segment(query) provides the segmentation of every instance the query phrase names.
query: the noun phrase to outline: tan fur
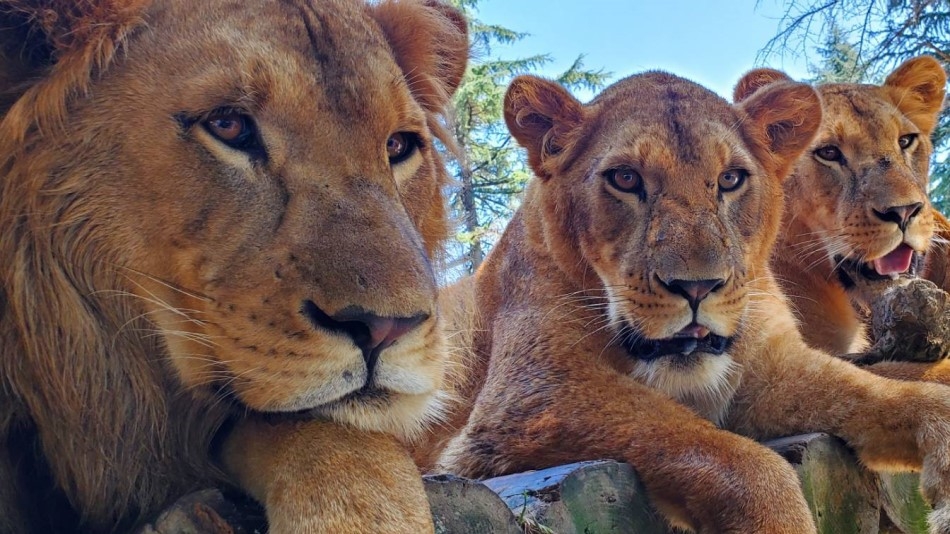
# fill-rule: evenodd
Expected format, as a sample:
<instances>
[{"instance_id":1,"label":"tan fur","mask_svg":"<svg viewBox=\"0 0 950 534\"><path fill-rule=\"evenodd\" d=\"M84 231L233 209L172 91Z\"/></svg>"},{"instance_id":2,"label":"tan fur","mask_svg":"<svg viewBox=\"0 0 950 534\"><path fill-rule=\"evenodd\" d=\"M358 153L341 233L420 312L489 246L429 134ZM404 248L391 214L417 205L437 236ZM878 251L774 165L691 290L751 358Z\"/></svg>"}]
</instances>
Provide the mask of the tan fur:
<instances>
[{"instance_id":1,"label":"tan fur","mask_svg":"<svg viewBox=\"0 0 950 534\"><path fill-rule=\"evenodd\" d=\"M141 0L0 0L0 362L0 533L125 530L187 491L214 484L236 483L266 504L274 532L296 531L297 519L326 532L431 532L424 492L399 442L441 416L445 342L436 311L436 286L429 260L448 233L441 191L448 177L434 146L437 137L449 144L442 116L466 66L466 23L455 10L431 0L392 0L370 5L354 0L227 1ZM384 317L418 317L423 321L379 354L373 373L350 335L320 325L314 307L331 316L357 308ZM259 130L260 153L232 147L214 137L206 122L222 110L241 113ZM401 131L418 137L421 146L404 161L390 162L386 142ZM269 491L277 483L293 485L294 491ZM214 456L220 447L227 452L223 467ZM371 498L379 510L362 508ZM317 506L320 517L304 517Z\"/></svg>"},{"instance_id":2,"label":"tan fur","mask_svg":"<svg viewBox=\"0 0 950 534\"><path fill-rule=\"evenodd\" d=\"M486 476L604 457L629 461L637 470L653 502L673 523L703 532L810 533L816 531L795 474L786 462L753 440L818 430L842 436L866 464L876 469L923 469L923 489L940 512L932 531L950 532L944 517L950 501L950 390L938 385L887 380L806 346L767 261L781 221L782 181L817 131L822 116L818 96L808 85L786 83L771 85L735 107L693 83L662 72L622 79L585 106L554 83L531 77L516 78L506 95L505 114L510 130L527 151L537 177L530 183L522 207L470 284L474 284L473 319L456 323L474 325L467 354L485 376L473 378L483 387L453 408L453 420L467 421L441 455L440 468L467 476ZM635 340L668 338L694 319L686 298L665 288L659 281L710 279L727 280L697 305L696 319L715 334L733 338L725 354L713 355L709 349L645 362ZM625 194L608 184L611 169L635 169L642 178L642 189ZM742 187L732 192L720 190L722 172L742 168L750 173Z\"/></svg>"},{"instance_id":3,"label":"tan fur","mask_svg":"<svg viewBox=\"0 0 950 534\"><path fill-rule=\"evenodd\" d=\"M842 256L865 263L883 256L904 242L921 255L931 249L924 274L949 289L950 279L945 275L946 248L930 244L936 223L946 227L945 219L930 207L927 192L929 162L932 152L930 138L943 102L946 77L939 62L927 55L909 60L897 68L881 86L854 84L828 84L817 87L823 101L824 117L822 127L808 151L800 158L786 186L787 209L773 261L777 276L802 324L802 332L809 345L836 354L860 352L867 345L861 309L868 304L865 286L877 287L896 282L860 280L846 290L837 272ZM741 100L768 83L788 79L780 73L762 68L747 75L736 87L735 100ZM919 215L911 219L904 232L893 222L883 220L873 212L914 203L922 204ZM840 147L844 162L826 162L816 155L819 149L830 146ZM917 142L904 151L898 145L898 139L905 134L918 134Z\"/></svg>"},{"instance_id":4,"label":"tan fur","mask_svg":"<svg viewBox=\"0 0 950 534\"><path fill-rule=\"evenodd\" d=\"M419 472L401 444L385 434L360 431L349 426L317 422L274 424L256 420L237 430L223 453L233 463L236 478L246 482L245 489L265 504L270 519L269 532L379 533L402 532L409 534L432 532L432 519L426 502L418 500L425 493ZM306 481L320 481L320 490L314 493L313 484Z\"/></svg>"},{"instance_id":5,"label":"tan fur","mask_svg":"<svg viewBox=\"0 0 950 534\"><path fill-rule=\"evenodd\" d=\"M950 291L950 220L937 210L932 210L934 222L934 241L927 256L924 270L921 276L933 282L945 291Z\"/></svg>"}]
</instances>

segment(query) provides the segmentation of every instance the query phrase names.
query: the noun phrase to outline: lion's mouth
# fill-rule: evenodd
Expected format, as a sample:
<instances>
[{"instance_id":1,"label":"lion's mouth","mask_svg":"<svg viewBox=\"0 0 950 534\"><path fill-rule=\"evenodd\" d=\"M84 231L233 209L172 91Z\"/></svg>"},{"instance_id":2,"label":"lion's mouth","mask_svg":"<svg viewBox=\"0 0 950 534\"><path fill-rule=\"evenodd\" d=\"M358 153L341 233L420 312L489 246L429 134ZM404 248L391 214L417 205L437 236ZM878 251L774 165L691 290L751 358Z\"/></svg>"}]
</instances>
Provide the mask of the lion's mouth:
<instances>
[{"instance_id":1,"label":"lion's mouth","mask_svg":"<svg viewBox=\"0 0 950 534\"><path fill-rule=\"evenodd\" d=\"M862 262L837 256L835 260L837 266L836 271L842 284L846 288L854 287L859 280L875 282L895 280L901 277L916 277L919 268L923 260L923 256L907 244L901 244L891 252L880 258L867 262Z\"/></svg>"},{"instance_id":2,"label":"lion's mouth","mask_svg":"<svg viewBox=\"0 0 950 534\"><path fill-rule=\"evenodd\" d=\"M663 339L645 339L634 332L628 333L624 338L622 344L630 356L636 359L644 361L650 361L665 357L687 357L697 354L721 355L727 351L732 342L732 338L718 335L711 332L705 327L694 322L689 325L672 337Z\"/></svg>"}]
</instances>

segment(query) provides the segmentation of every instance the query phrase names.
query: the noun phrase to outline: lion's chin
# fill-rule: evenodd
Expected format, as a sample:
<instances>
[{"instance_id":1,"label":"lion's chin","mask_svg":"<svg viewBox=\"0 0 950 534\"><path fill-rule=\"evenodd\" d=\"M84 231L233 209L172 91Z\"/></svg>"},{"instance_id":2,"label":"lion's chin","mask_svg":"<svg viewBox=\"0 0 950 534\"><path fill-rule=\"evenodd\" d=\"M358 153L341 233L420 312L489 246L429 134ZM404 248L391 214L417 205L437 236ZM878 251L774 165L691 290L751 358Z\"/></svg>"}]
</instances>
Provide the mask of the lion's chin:
<instances>
[{"instance_id":1,"label":"lion's chin","mask_svg":"<svg viewBox=\"0 0 950 534\"><path fill-rule=\"evenodd\" d=\"M718 424L724 419L729 404L737 386L738 365L728 353L714 355L700 352L685 356L670 356L648 360L637 360L630 375L651 387L665 393L674 399L690 407L700 415Z\"/></svg>"},{"instance_id":2,"label":"lion's chin","mask_svg":"<svg viewBox=\"0 0 950 534\"><path fill-rule=\"evenodd\" d=\"M856 303L867 306L884 291L891 287L905 284L917 278L924 261L924 255L916 251L910 250L903 250L907 257L895 268L881 269L881 261L867 262L860 262L839 257L835 258L835 273L841 286L846 290ZM888 256L894 255L899 252L901 248L910 248L906 245L902 245Z\"/></svg>"},{"instance_id":3,"label":"lion's chin","mask_svg":"<svg viewBox=\"0 0 950 534\"><path fill-rule=\"evenodd\" d=\"M431 424L441 421L445 412L446 394L440 391L426 394L410 395L373 388L363 388L334 401L315 407L293 410L274 411L257 409L241 402L233 393L229 394L239 412L246 414L253 414L271 422L284 421L300 421L316 419L331 420L367 431L380 432L394 435L407 440L413 439Z\"/></svg>"},{"instance_id":4,"label":"lion's chin","mask_svg":"<svg viewBox=\"0 0 950 534\"><path fill-rule=\"evenodd\" d=\"M241 411L259 414L269 420L287 420L328 419L369 431L385 432L409 439L418 434L430 423L441 420L444 412L445 400L444 395L428 377L407 371L377 375L371 384L363 383L362 387L351 384L327 384L304 395L298 395L283 401L270 400L262 404L259 397L229 389L219 391L220 396L230 399Z\"/></svg>"},{"instance_id":5,"label":"lion's chin","mask_svg":"<svg viewBox=\"0 0 950 534\"><path fill-rule=\"evenodd\" d=\"M353 426L362 430L388 433L410 440L416 437L429 425L441 421L445 413L446 395L440 391L430 394L399 394L378 390L361 390L329 404L315 408L308 413L312 416L322 417Z\"/></svg>"}]
</instances>

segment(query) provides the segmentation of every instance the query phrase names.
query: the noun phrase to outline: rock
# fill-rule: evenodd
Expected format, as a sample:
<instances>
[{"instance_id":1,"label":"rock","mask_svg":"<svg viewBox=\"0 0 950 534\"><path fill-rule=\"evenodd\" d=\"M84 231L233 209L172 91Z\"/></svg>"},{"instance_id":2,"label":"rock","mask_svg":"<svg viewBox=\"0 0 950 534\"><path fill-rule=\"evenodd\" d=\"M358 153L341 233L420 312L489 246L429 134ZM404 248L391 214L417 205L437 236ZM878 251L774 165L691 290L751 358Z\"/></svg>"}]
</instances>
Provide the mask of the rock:
<instances>
[{"instance_id":1,"label":"rock","mask_svg":"<svg viewBox=\"0 0 950 534\"><path fill-rule=\"evenodd\" d=\"M522 532L507 505L490 489L480 482L450 475L424 476L424 484L429 500L436 534L521 534Z\"/></svg>"},{"instance_id":2,"label":"rock","mask_svg":"<svg viewBox=\"0 0 950 534\"><path fill-rule=\"evenodd\" d=\"M923 279L913 279L904 283L892 285L870 303L871 324L870 333L873 346L855 361L860 364L871 364L886 360L932 362L948 357L950 353L950 296L930 281Z\"/></svg>"},{"instance_id":3,"label":"rock","mask_svg":"<svg viewBox=\"0 0 950 534\"><path fill-rule=\"evenodd\" d=\"M664 520L655 512L649 503L632 467L626 464L608 460L576 463L542 470L510 475L486 480L485 485L498 493L525 526L525 532L566 534L609 533L667 534L669 531Z\"/></svg>"},{"instance_id":4,"label":"rock","mask_svg":"<svg viewBox=\"0 0 950 534\"><path fill-rule=\"evenodd\" d=\"M820 534L875 534L880 531L881 507L877 480L874 475L861 467L853 453L838 439L823 433L815 433L773 440L764 443L787 459L795 468L799 476L804 494L811 510Z\"/></svg>"},{"instance_id":5,"label":"rock","mask_svg":"<svg viewBox=\"0 0 950 534\"><path fill-rule=\"evenodd\" d=\"M263 509L251 500L238 495L225 497L220 490L210 489L188 494L177 501L162 513L153 523L146 525L139 530L137 534L262 534L266 532L266 519Z\"/></svg>"}]
</instances>

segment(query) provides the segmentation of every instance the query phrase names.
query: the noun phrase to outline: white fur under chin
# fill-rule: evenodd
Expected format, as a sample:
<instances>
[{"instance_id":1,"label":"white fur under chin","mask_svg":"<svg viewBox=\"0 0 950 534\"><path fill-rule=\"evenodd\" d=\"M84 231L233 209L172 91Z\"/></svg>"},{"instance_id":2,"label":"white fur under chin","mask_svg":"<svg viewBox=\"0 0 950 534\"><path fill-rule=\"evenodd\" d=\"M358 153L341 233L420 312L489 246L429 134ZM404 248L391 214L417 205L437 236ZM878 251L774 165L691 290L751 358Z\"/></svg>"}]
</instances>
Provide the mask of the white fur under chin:
<instances>
[{"instance_id":1,"label":"white fur under chin","mask_svg":"<svg viewBox=\"0 0 950 534\"><path fill-rule=\"evenodd\" d=\"M700 361L693 361L686 364L680 363L667 356L650 361L636 361L631 375L645 384L668 395L677 401L691 408L701 416L720 426L727 414L729 405L737 387L738 364L727 354L719 355L700 355L694 356Z\"/></svg>"},{"instance_id":2,"label":"white fur under chin","mask_svg":"<svg viewBox=\"0 0 950 534\"><path fill-rule=\"evenodd\" d=\"M384 406L371 402L364 402L351 400L332 404L317 409L318 412L338 422L351 425L362 430L386 433L411 441L417 437L430 425L442 423L450 395L443 391L439 390L432 394L418 395L409 395L401 394L387 400Z\"/></svg>"}]
</instances>

